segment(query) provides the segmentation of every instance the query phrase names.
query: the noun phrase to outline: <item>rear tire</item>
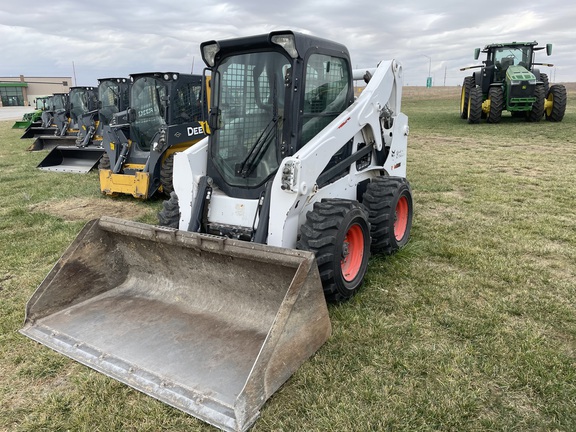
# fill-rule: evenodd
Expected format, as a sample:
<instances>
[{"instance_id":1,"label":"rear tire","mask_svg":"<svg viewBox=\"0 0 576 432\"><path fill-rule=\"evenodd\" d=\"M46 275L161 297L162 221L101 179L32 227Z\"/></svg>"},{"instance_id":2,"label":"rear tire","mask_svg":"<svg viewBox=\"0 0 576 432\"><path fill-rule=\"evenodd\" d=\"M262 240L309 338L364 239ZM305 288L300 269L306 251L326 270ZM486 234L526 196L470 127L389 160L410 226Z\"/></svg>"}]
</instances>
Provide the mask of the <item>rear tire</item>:
<instances>
[{"instance_id":1,"label":"rear tire","mask_svg":"<svg viewBox=\"0 0 576 432\"><path fill-rule=\"evenodd\" d=\"M489 92L490 108L487 117L487 123L499 123L501 119L502 115L503 108L504 102L504 95L502 87L498 86L499 87L490 87Z\"/></svg>"},{"instance_id":2,"label":"rear tire","mask_svg":"<svg viewBox=\"0 0 576 432\"><path fill-rule=\"evenodd\" d=\"M541 82L542 80L546 95L548 93L549 89L550 88L548 75L545 73L540 73L540 80Z\"/></svg>"},{"instance_id":3,"label":"rear tire","mask_svg":"<svg viewBox=\"0 0 576 432\"><path fill-rule=\"evenodd\" d=\"M469 76L464 78L461 91L460 112L460 119L468 119L468 106L469 100L470 90L474 85L474 76Z\"/></svg>"},{"instance_id":4,"label":"rear tire","mask_svg":"<svg viewBox=\"0 0 576 432\"><path fill-rule=\"evenodd\" d=\"M546 120L554 122L558 122L562 121L565 113L567 102L567 94L566 89L564 85L555 84L551 86L548 92L546 99L550 107L545 109L545 116Z\"/></svg>"},{"instance_id":5,"label":"rear tire","mask_svg":"<svg viewBox=\"0 0 576 432\"><path fill-rule=\"evenodd\" d=\"M480 87L476 86L470 90L470 95L468 109L468 123L472 124L476 124L480 123L481 118L482 114L482 106L483 98L482 91Z\"/></svg>"},{"instance_id":6,"label":"rear tire","mask_svg":"<svg viewBox=\"0 0 576 432\"><path fill-rule=\"evenodd\" d=\"M534 96L536 97L536 101L533 103L531 111L530 110L526 119L530 122L537 122L541 120L544 115L545 94L545 90L543 85L538 85L535 87Z\"/></svg>"},{"instance_id":7,"label":"rear tire","mask_svg":"<svg viewBox=\"0 0 576 432\"><path fill-rule=\"evenodd\" d=\"M111 168L111 164L110 159L107 153L104 153L100 159L99 161L98 168L100 170L110 170Z\"/></svg>"},{"instance_id":8,"label":"rear tire","mask_svg":"<svg viewBox=\"0 0 576 432\"><path fill-rule=\"evenodd\" d=\"M179 226L180 213L179 206L179 201L177 196L175 192L172 192L169 199L163 202L163 208L158 214L158 220L160 226L172 227L177 229Z\"/></svg>"},{"instance_id":9,"label":"rear tire","mask_svg":"<svg viewBox=\"0 0 576 432\"><path fill-rule=\"evenodd\" d=\"M160 180L162 187L163 193L169 197L174 190L173 185L173 172L174 154L172 153L166 158L162 164L160 175Z\"/></svg>"},{"instance_id":10,"label":"rear tire","mask_svg":"<svg viewBox=\"0 0 576 432\"><path fill-rule=\"evenodd\" d=\"M368 185L363 197L363 204L368 212L368 219L371 229L370 233L372 238L371 249L372 253L394 254L409 241L413 215L413 203L411 189L409 183L405 178L397 177L379 177L372 180Z\"/></svg>"},{"instance_id":11,"label":"rear tire","mask_svg":"<svg viewBox=\"0 0 576 432\"><path fill-rule=\"evenodd\" d=\"M325 199L314 204L313 210L308 212L306 216L306 222L301 226L299 239L297 243L298 249L311 251L315 253L325 296L328 301L338 302L349 299L358 291L362 284L367 270L370 251L370 227L366 210L356 201L332 199Z\"/></svg>"}]
</instances>

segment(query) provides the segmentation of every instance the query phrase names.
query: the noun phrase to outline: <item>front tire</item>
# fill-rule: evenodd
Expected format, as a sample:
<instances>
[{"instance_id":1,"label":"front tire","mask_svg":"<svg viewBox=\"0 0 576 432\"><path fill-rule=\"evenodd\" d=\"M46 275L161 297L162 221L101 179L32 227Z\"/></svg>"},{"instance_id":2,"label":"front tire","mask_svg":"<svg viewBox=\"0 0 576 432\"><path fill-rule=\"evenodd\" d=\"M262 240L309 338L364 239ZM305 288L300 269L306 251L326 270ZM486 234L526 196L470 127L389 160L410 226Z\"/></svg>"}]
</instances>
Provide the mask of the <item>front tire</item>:
<instances>
[{"instance_id":1,"label":"front tire","mask_svg":"<svg viewBox=\"0 0 576 432\"><path fill-rule=\"evenodd\" d=\"M482 114L482 106L483 98L482 91L480 87L476 86L470 90L470 95L468 109L468 123L472 124L476 124L480 123L481 118Z\"/></svg>"},{"instance_id":2,"label":"front tire","mask_svg":"<svg viewBox=\"0 0 576 432\"><path fill-rule=\"evenodd\" d=\"M371 249L372 253L394 254L409 241L413 215L413 203L411 189L409 183L405 178L397 177L379 177L372 180L368 185L363 197L363 204L368 212L372 238Z\"/></svg>"},{"instance_id":3,"label":"front tire","mask_svg":"<svg viewBox=\"0 0 576 432\"><path fill-rule=\"evenodd\" d=\"M468 119L468 109L470 90L474 85L474 76L469 76L464 78L461 91L460 112L460 119Z\"/></svg>"},{"instance_id":4,"label":"front tire","mask_svg":"<svg viewBox=\"0 0 576 432\"><path fill-rule=\"evenodd\" d=\"M104 153L100 159L99 161L98 168L100 170L110 170L111 168L111 164L110 159L107 153Z\"/></svg>"},{"instance_id":5,"label":"front tire","mask_svg":"<svg viewBox=\"0 0 576 432\"><path fill-rule=\"evenodd\" d=\"M175 192L171 192L169 199L163 202L163 208L158 214L159 225L168 227L177 228L179 227L180 212L179 207L179 201L177 196Z\"/></svg>"},{"instance_id":6,"label":"front tire","mask_svg":"<svg viewBox=\"0 0 576 432\"><path fill-rule=\"evenodd\" d=\"M501 119L504 103L504 95L502 87L498 86L499 87L490 87L489 92L490 108L487 117L487 123L499 123Z\"/></svg>"},{"instance_id":7,"label":"front tire","mask_svg":"<svg viewBox=\"0 0 576 432\"><path fill-rule=\"evenodd\" d=\"M173 185L173 173L174 153L168 155L162 164L160 175L160 182L162 186L162 190L165 195L170 196L174 190Z\"/></svg>"},{"instance_id":8,"label":"front tire","mask_svg":"<svg viewBox=\"0 0 576 432\"><path fill-rule=\"evenodd\" d=\"M567 94L566 89L564 85L555 84L550 87L546 99L545 117L547 121L558 122L562 121L565 113L567 102Z\"/></svg>"},{"instance_id":9,"label":"front tire","mask_svg":"<svg viewBox=\"0 0 576 432\"><path fill-rule=\"evenodd\" d=\"M537 122L541 120L544 115L545 95L545 90L543 85L538 85L535 87L534 96L536 97L536 101L533 103L531 111L528 112L527 120L530 122Z\"/></svg>"},{"instance_id":10,"label":"front tire","mask_svg":"<svg viewBox=\"0 0 576 432\"><path fill-rule=\"evenodd\" d=\"M325 296L328 301L337 302L349 299L358 291L362 284L367 270L370 251L370 226L366 210L356 201L332 199L325 199L314 204L313 210L307 213L305 222L300 229L300 237L297 243L298 249L311 251L315 253Z\"/></svg>"}]
</instances>

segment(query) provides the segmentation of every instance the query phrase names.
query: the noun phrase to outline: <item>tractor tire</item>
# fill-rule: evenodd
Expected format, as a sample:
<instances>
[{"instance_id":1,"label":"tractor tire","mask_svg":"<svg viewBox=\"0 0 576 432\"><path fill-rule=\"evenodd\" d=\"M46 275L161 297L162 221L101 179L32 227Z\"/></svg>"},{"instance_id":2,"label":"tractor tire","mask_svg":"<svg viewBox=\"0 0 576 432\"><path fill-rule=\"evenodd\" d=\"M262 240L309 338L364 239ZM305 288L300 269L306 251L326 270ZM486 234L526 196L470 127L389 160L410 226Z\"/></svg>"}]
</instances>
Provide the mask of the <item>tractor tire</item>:
<instances>
[{"instance_id":1,"label":"tractor tire","mask_svg":"<svg viewBox=\"0 0 576 432\"><path fill-rule=\"evenodd\" d=\"M546 95L547 93L548 95L549 87L550 87L549 83L549 79L547 74L545 73L540 73L540 80L541 82L542 80Z\"/></svg>"},{"instance_id":2,"label":"tractor tire","mask_svg":"<svg viewBox=\"0 0 576 432\"><path fill-rule=\"evenodd\" d=\"M160 181L162 188L164 194L168 196L174 191L173 184L173 174L174 152L167 157L162 164L160 175Z\"/></svg>"},{"instance_id":3,"label":"tractor tire","mask_svg":"<svg viewBox=\"0 0 576 432\"><path fill-rule=\"evenodd\" d=\"M565 113L567 102L567 94L566 89L564 85L555 84L550 87L547 95L546 100L548 106L545 109L545 116L546 120L554 122L558 122L562 121Z\"/></svg>"},{"instance_id":4,"label":"tractor tire","mask_svg":"<svg viewBox=\"0 0 576 432\"><path fill-rule=\"evenodd\" d=\"M483 97L481 87L475 86L470 90L470 94L468 108L468 123L473 124L479 124L482 116L482 109Z\"/></svg>"},{"instance_id":5,"label":"tractor tire","mask_svg":"<svg viewBox=\"0 0 576 432\"><path fill-rule=\"evenodd\" d=\"M368 185L363 197L363 204L368 212L368 219L371 229L370 234L372 239L371 246L372 253L394 254L409 241L413 215L413 205L411 189L409 183L405 178L395 177L379 177L374 179Z\"/></svg>"},{"instance_id":6,"label":"tractor tire","mask_svg":"<svg viewBox=\"0 0 576 432\"><path fill-rule=\"evenodd\" d=\"M308 212L306 216L306 221L301 227L297 248L314 252L319 270L320 276L327 301L338 302L349 299L358 291L362 284L367 270L370 253L370 226L367 213L363 206L356 201L333 199L325 199L314 204L313 210Z\"/></svg>"},{"instance_id":7,"label":"tractor tire","mask_svg":"<svg viewBox=\"0 0 576 432\"><path fill-rule=\"evenodd\" d=\"M487 123L499 123L501 119L504 105L504 93L502 87L498 86L499 87L490 87L488 97L490 101L490 107L489 111L487 115Z\"/></svg>"},{"instance_id":8,"label":"tractor tire","mask_svg":"<svg viewBox=\"0 0 576 432\"><path fill-rule=\"evenodd\" d=\"M461 91L460 112L460 119L468 119L468 106L469 100L470 90L474 85L474 76L469 76L464 78Z\"/></svg>"},{"instance_id":9,"label":"tractor tire","mask_svg":"<svg viewBox=\"0 0 576 432\"><path fill-rule=\"evenodd\" d=\"M534 96L536 97L536 101L533 103L531 111L529 111L527 117L527 121L532 122L537 122L541 120L544 115L545 95L544 85L536 85L534 92Z\"/></svg>"},{"instance_id":10,"label":"tractor tire","mask_svg":"<svg viewBox=\"0 0 576 432\"><path fill-rule=\"evenodd\" d=\"M179 206L179 201L177 196L175 192L172 192L169 199L163 202L163 208L158 214L158 220L160 226L172 227L177 229L179 226L180 213Z\"/></svg>"},{"instance_id":11,"label":"tractor tire","mask_svg":"<svg viewBox=\"0 0 576 432\"><path fill-rule=\"evenodd\" d=\"M99 161L98 168L100 170L110 170L111 168L111 164L110 159L107 153L104 153L100 159Z\"/></svg>"}]
</instances>

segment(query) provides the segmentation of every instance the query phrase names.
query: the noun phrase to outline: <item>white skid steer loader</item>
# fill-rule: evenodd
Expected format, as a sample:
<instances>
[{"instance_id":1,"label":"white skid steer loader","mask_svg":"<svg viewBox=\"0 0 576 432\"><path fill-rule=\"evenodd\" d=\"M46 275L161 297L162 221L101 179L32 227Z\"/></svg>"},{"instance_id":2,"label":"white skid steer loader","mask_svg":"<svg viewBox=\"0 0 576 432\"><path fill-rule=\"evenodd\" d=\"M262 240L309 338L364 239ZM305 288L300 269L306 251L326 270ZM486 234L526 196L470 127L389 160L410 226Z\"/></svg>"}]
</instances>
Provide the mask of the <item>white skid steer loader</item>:
<instances>
[{"instance_id":1,"label":"white skid steer loader","mask_svg":"<svg viewBox=\"0 0 576 432\"><path fill-rule=\"evenodd\" d=\"M382 61L373 71L352 72L348 50L340 44L286 30L263 35L202 43L201 50L211 78L210 136L174 157L174 191L160 214L160 227L105 217L89 222L30 299L22 333L68 356L226 431L246 431L255 421L263 404L329 337L331 328L325 299L337 302L351 297L362 285L371 252L393 253L408 241L412 219L412 195L406 176L408 123L401 109L402 69L396 61ZM354 80L363 77L369 83L354 101Z\"/></svg>"}]
</instances>

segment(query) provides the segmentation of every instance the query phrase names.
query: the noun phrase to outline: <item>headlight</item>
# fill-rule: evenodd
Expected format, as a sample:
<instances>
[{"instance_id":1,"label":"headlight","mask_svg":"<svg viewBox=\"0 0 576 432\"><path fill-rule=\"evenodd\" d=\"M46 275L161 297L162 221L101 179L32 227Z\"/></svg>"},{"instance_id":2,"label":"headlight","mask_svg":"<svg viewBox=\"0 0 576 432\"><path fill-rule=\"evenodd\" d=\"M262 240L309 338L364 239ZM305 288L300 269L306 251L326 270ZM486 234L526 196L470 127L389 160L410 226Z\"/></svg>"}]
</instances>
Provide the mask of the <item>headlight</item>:
<instances>
[{"instance_id":1,"label":"headlight","mask_svg":"<svg viewBox=\"0 0 576 432\"><path fill-rule=\"evenodd\" d=\"M290 34L286 34L282 35L275 35L271 37L271 42L279 45L284 48L287 53L293 58L298 58L298 53L296 49L295 44L294 35Z\"/></svg>"},{"instance_id":2,"label":"headlight","mask_svg":"<svg viewBox=\"0 0 576 432\"><path fill-rule=\"evenodd\" d=\"M211 67L213 67L215 63L215 57L217 53L218 53L220 49L218 44L217 42L213 42L203 46L202 49L202 56L206 64L210 66Z\"/></svg>"}]
</instances>

